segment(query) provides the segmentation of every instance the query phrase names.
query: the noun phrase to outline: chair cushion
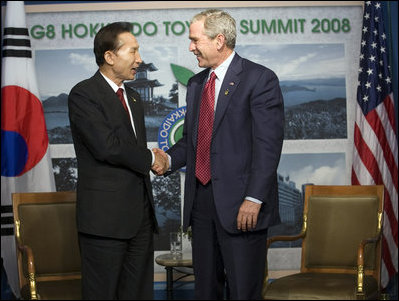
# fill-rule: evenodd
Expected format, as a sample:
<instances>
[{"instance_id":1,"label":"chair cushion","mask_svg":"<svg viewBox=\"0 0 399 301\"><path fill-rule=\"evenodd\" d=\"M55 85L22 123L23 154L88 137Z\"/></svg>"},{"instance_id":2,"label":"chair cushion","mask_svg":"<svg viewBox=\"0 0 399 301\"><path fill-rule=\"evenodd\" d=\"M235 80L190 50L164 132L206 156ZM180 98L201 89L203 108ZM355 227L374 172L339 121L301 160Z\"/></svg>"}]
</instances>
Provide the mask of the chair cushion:
<instances>
[{"instance_id":1,"label":"chair cushion","mask_svg":"<svg viewBox=\"0 0 399 301\"><path fill-rule=\"evenodd\" d=\"M36 276L51 274L70 273L75 273L80 272L81 268L80 263L80 254L78 242L78 237L76 225L76 203L52 203L50 204L25 204L19 206L19 217L21 221L21 237L24 244L29 246L33 252L35 263Z\"/></svg>"},{"instance_id":2,"label":"chair cushion","mask_svg":"<svg viewBox=\"0 0 399 301\"><path fill-rule=\"evenodd\" d=\"M81 287L81 280L79 279L77 280L69 280L53 281L37 282L37 294L39 295L39 299L48 300L82 300ZM21 291L22 298L26 300L30 299L29 289L29 285L25 285Z\"/></svg>"},{"instance_id":3,"label":"chair cushion","mask_svg":"<svg viewBox=\"0 0 399 301\"><path fill-rule=\"evenodd\" d=\"M356 281L357 275L343 274L337 274L301 273L291 275L276 279L267 286L263 294L263 299L284 300L352 300L356 299ZM364 288L366 299L377 299L377 296L369 296L370 292L373 292L377 291L377 282L372 276L365 276L364 283Z\"/></svg>"},{"instance_id":4,"label":"chair cushion","mask_svg":"<svg viewBox=\"0 0 399 301\"><path fill-rule=\"evenodd\" d=\"M308 226L303 250L305 259L304 266L307 268L328 268L355 269L357 265L357 253L359 245L362 239L370 238L376 236L378 232L378 197L373 196L339 197L317 196L313 196L309 198L308 211ZM375 249L375 244L367 244L365 248L364 258L365 262L365 269L374 269Z\"/></svg>"}]
</instances>

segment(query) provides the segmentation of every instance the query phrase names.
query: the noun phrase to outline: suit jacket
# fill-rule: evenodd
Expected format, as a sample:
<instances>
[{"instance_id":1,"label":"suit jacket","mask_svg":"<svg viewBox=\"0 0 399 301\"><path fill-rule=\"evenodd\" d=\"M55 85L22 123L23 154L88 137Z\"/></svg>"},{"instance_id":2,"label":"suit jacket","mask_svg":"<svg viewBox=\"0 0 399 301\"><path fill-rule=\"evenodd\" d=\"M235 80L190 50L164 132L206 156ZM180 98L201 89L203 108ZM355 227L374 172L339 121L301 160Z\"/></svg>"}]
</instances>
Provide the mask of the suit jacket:
<instances>
[{"instance_id":1,"label":"suit jacket","mask_svg":"<svg viewBox=\"0 0 399 301\"><path fill-rule=\"evenodd\" d=\"M116 94L98 70L94 76L77 84L70 92L68 101L70 124L78 165L77 200L77 223L78 231L95 235L117 238L130 238L135 235L141 223L147 194L153 208L153 197L149 173L152 159L151 151L147 149L143 107L139 94L125 85L128 100L133 116L137 137L134 134L129 117Z\"/></svg>"},{"instance_id":2,"label":"suit jacket","mask_svg":"<svg viewBox=\"0 0 399 301\"><path fill-rule=\"evenodd\" d=\"M247 195L263 202L259 215L256 229L260 230L280 222L278 207L277 169L281 153L284 135L284 112L283 99L277 76L270 69L242 58L236 53L228 69L220 90L214 120L211 147L211 178L216 209L221 223L225 230L231 233L238 233L236 219L240 206ZM192 77L188 82L186 99L187 107L183 133L183 137L167 151L172 160L172 172L186 165L186 172L184 202L184 230L190 225L190 218L196 190L195 164L199 113L202 92L209 72L209 68Z\"/></svg>"}]
</instances>

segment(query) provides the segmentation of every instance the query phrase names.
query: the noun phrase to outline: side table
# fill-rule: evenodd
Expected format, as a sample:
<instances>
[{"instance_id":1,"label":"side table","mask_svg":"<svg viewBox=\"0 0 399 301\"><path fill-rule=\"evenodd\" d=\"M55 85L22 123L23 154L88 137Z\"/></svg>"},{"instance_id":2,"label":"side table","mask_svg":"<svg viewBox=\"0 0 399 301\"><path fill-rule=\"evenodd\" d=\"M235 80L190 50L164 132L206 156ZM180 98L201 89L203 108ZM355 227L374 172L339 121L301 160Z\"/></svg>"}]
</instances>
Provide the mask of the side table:
<instances>
[{"instance_id":1,"label":"side table","mask_svg":"<svg viewBox=\"0 0 399 301\"><path fill-rule=\"evenodd\" d=\"M155 262L160 265L165 267L166 271L167 289L167 299L169 300L173 299L173 269L179 267L188 267L192 268L192 253L184 253L180 255L176 255L169 253L159 255L155 258Z\"/></svg>"}]
</instances>

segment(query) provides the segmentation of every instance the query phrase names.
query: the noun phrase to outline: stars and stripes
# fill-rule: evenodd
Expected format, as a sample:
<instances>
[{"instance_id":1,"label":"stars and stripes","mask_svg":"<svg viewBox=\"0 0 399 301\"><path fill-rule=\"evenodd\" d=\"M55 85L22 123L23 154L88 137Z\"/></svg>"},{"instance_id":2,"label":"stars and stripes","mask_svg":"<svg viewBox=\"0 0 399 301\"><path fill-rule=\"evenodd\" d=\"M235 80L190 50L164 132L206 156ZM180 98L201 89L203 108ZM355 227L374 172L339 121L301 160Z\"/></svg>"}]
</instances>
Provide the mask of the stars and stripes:
<instances>
[{"instance_id":1,"label":"stars and stripes","mask_svg":"<svg viewBox=\"0 0 399 301\"><path fill-rule=\"evenodd\" d=\"M388 62L388 54L387 39L384 30L382 7L380 2L369 1L365 2L362 32L357 97L356 118L354 128L354 144L352 174L352 185L366 185L381 184L385 185L384 206L384 213L381 282L382 287L386 287L390 277L398 271L398 152L396 127L391 74Z\"/></svg>"}]
</instances>

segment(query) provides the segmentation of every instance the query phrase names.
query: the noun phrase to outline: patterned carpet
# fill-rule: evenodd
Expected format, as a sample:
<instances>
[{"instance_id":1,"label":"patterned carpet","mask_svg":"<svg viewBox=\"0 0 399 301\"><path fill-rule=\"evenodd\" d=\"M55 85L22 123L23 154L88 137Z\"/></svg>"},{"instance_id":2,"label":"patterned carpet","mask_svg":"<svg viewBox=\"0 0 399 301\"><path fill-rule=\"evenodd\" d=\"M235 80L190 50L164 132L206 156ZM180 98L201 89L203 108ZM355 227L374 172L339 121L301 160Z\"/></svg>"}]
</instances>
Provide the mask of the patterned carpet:
<instances>
[{"instance_id":1,"label":"patterned carpet","mask_svg":"<svg viewBox=\"0 0 399 301\"><path fill-rule=\"evenodd\" d=\"M194 282L192 281L179 281L174 283L173 290L173 300L194 300ZM166 282L154 282L154 300L167 300Z\"/></svg>"}]
</instances>

